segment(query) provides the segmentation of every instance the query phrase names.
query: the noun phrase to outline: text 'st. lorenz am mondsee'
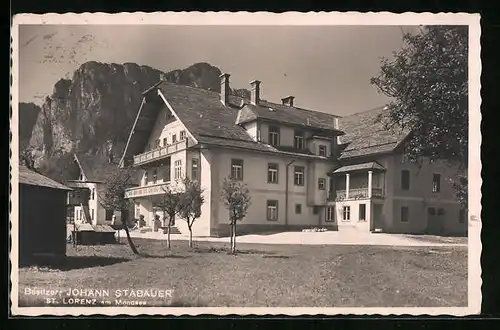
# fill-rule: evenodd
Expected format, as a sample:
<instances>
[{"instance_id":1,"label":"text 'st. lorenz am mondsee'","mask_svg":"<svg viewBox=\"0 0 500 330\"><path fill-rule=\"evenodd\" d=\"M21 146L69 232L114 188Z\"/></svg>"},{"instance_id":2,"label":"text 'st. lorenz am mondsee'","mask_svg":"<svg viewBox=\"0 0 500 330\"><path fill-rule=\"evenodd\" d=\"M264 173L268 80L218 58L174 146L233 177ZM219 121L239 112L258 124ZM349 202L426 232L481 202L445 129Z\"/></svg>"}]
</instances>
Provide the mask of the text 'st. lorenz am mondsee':
<instances>
[{"instance_id":1,"label":"text 'st. lorenz am mondsee'","mask_svg":"<svg viewBox=\"0 0 500 330\"><path fill-rule=\"evenodd\" d=\"M45 297L46 303L53 305L129 305L136 306L141 305L145 306L149 304L153 301L157 302L163 300L167 303L172 297L173 293L173 289L160 289L156 288L148 289L133 289L129 288L123 289L104 289L90 288L88 289L78 288L56 289L44 288L25 288L24 294L28 296L41 296Z\"/></svg>"}]
</instances>

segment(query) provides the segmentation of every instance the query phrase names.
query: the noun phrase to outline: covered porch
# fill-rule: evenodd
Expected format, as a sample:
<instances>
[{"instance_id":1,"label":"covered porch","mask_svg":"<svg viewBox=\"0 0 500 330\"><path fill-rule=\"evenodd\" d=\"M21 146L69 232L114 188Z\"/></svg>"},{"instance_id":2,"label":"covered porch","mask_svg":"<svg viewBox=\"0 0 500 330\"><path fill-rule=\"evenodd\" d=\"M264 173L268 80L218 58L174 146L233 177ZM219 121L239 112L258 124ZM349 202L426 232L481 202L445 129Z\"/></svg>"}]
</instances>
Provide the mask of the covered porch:
<instances>
[{"instance_id":1,"label":"covered porch","mask_svg":"<svg viewBox=\"0 0 500 330\"><path fill-rule=\"evenodd\" d=\"M341 166L330 173L330 182L328 194L328 201L334 201L353 200L379 198L384 198L385 186L384 188L386 170L383 166L376 162L367 162L369 163L364 163Z\"/></svg>"}]
</instances>

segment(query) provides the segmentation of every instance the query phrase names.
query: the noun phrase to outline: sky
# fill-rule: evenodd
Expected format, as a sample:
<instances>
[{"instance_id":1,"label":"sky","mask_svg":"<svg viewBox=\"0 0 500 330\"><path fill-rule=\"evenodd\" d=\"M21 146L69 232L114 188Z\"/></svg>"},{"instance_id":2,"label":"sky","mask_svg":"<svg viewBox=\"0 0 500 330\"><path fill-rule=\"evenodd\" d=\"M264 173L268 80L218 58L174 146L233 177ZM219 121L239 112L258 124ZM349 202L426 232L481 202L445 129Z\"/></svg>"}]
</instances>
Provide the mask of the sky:
<instances>
[{"instance_id":1,"label":"sky","mask_svg":"<svg viewBox=\"0 0 500 330\"><path fill-rule=\"evenodd\" d=\"M297 106L343 116L385 105L388 99L371 85L369 80L379 72L381 57L392 57L393 52L401 49L403 32L411 31L413 27L385 26L175 26L59 25L20 25L19 30L19 98L21 102L33 102L40 104L45 96L51 94L54 85L60 78L71 78L75 70L82 64L88 61L111 63L123 63L132 62L165 71L185 68L197 62L207 62L230 74L231 88L249 88L249 82L256 79L261 81L261 98L278 103L284 96L293 95Z\"/></svg>"}]
</instances>

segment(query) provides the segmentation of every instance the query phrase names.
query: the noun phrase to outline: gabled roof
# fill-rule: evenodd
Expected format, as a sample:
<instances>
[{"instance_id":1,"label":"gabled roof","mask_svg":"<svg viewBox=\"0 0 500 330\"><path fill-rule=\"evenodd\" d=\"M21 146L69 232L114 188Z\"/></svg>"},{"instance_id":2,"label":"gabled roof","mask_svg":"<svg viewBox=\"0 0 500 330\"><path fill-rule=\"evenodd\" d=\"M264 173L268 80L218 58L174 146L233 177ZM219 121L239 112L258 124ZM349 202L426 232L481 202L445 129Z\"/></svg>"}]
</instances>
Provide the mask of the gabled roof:
<instances>
[{"instance_id":1,"label":"gabled roof","mask_svg":"<svg viewBox=\"0 0 500 330\"><path fill-rule=\"evenodd\" d=\"M368 170L384 171L385 169L382 165L377 162L366 162L368 163L363 163L344 166L338 168L331 172L331 174L336 174L353 172L358 171L370 171Z\"/></svg>"},{"instance_id":2,"label":"gabled roof","mask_svg":"<svg viewBox=\"0 0 500 330\"><path fill-rule=\"evenodd\" d=\"M103 183L113 175L117 170L119 166L117 159L115 157L114 162L110 163L105 155L99 154L90 155L80 154L74 154L75 159L78 165L88 181L90 182ZM129 170L134 171L132 174L134 176L133 180L136 181L137 173L132 169Z\"/></svg>"},{"instance_id":3,"label":"gabled roof","mask_svg":"<svg viewBox=\"0 0 500 330\"><path fill-rule=\"evenodd\" d=\"M72 189L60 183L38 173L29 169L23 165L19 165L19 184L22 184L34 186L44 187L62 190L66 190L70 191Z\"/></svg>"},{"instance_id":4,"label":"gabled roof","mask_svg":"<svg viewBox=\"0 0 500 330\"><path fill-rule=\"evenodd\" d=\"M346 134L339 137L341 144L346 145L339 158L344 159L381 153L391 152L408 136L409 132L401 130L398 128L389 129L385 127L386 116L388 112L384 106L371 110L350 115L339 119L339 128Z\"/></svg>"},{"instance_id":5,"label":"gabled roof","mask_svg":"<svg viewBox=\"0 0 500 330\"><path fill-rule=\"evenodd\" d=\"M74 154L76 161L87 180L91 182L104 182L116 171L118 167L118 163L109 163L107 157L99 154L93 155L78 154Z\"/></svg>"},{"instance_id":6,"label":"gabled roof","mask_svg":"<svg viewBox=\"0 0 500 330\"><path fill-rule=\"evenodd\" d=\"M258 119L263 119L306 127L332 131L337 131L337 134L343 134L339 130L335 129L335 121L338 116L317 111L313 111L291 106L284 105L261 100L257 106L246 102L241 110L241 114L238 120L239 124L252 121Z\"/></svg>"},{"instance_id":7,"label":"gabled roof","mask_svg":"<svg viewBox=\"0 0 500 330\"><path fill-rule=\"evenodd\" d=\"M321 113L316 115L313 111L279 105L262 100L262 105L258 107L251 105L249 101L237 96L229 95L228 105L224 105L220 99L220 93L192 87L165 82L160 82L143 93L147 98L148 94L151 100L142 104L131 132L122 160L131 158L138 150L142 151L149 137L151 131L162 106L155 102L155 93L159 93L162 102L167 104L193 137L198 145L214 145L268 152L280 152L280 150L263 143L254 141L242 126L237 124L248 109L248 115L252 116L253 111L260 113L269 112L268 107L275 107L277 115L271 115L272 119L292 124L307 126L307 118L312 129L314 125L328 128L334 132L334 120L335 116ZM303 113L302 117L296 113Z\"/></svg>"}]
</instances>

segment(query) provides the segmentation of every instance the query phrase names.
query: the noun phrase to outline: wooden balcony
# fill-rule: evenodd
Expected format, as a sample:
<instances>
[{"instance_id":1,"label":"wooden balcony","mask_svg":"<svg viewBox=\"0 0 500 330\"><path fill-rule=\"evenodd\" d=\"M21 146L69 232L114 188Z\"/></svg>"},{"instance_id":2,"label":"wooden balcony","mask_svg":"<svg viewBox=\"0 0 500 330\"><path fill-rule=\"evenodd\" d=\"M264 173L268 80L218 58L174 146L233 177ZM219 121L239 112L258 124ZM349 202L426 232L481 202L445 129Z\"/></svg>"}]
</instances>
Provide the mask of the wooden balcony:
<instances>
[{"instance_id":1,"label":"wooden balcony","mask_svg":"<svg viewBox=\"0 0 500 330\"><path fill-rule=\"evenodd\" d=\"M339 200L354 200L358 199L379 198L384 198L383 188L372 188L371 198L369 196L369 192L368 188L352 188L354 189L349 189L349 193L347 197L347 191L345 190L330 191L328 194L328 201Z\"/></svg>"},{"instance_id":2,"label":"wooden balcony","mask_svg":"<svg viewBox=\"0 0 500 330\"><path fill-rule=\"evenodd\" d=\"M134 156L133 161L133 166L139 166L148 163L160 160L167 157L176 152L181 151L187 149L188 145L188 139L184 139L186 140L181 141L162 147L157 148Z\"/></svg>"},{"instance_id":3,"label":"wooden balcony","mask_svg":"<svg viewBox=\"0 0 500 330\"><path fill-rule=\"evenodd\" d=\"M126 189L125 194L125 198L134 198L155 195L160 195L164 193L164 189L168 187L170 185L170 181L166 183L161 183L152 185L142 186Z\"/></svg>"}]
</instances>

